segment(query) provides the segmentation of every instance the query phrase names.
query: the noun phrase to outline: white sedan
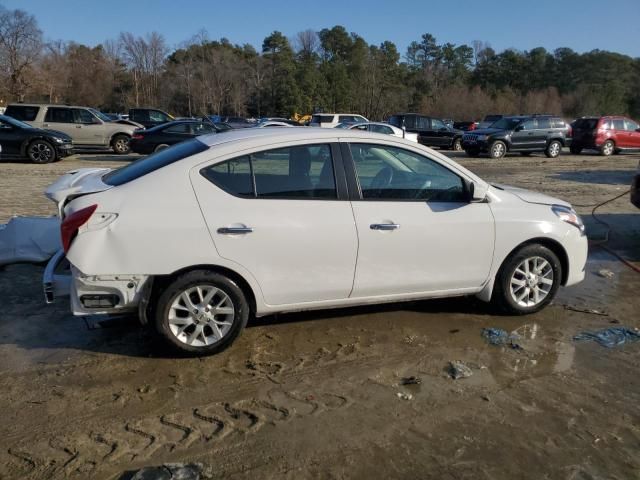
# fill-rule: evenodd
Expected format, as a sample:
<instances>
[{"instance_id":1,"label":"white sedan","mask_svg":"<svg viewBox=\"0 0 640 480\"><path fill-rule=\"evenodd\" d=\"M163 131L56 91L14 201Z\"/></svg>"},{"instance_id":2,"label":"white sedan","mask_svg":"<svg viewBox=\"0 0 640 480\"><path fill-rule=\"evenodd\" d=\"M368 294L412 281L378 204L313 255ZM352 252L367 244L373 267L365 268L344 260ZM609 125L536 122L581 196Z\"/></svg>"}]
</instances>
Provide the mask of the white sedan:
<instances>
[{"instance_id":1,"label":"white sedan","mask_svg":"<svg viewBox=\"0 0 640 480\"><path fill-rule=\"evenodd\" d=\"M418 134L406 132L397 127L386 123L378 122L362 122L364 123L346 124L340 124L335 128L341 128L355 130L365 131L373 133L377 133L386 135L390 135L418 143Z\"/></svg>"},{"instance_id":2,"label":"white sedan","mask_svg":"<svg viewBox=\"0 0 640 480\"><path fill-rule=\"evenodd\" d=\"M537 312L551 301L559 287L576 284L584 278L588 246L582 222L568 203L536 192L490 184L441 154L413 142L390 136L350 130L289 128L239 130L189 140L117 169L78 169L63 176L47 189L47 196L57 202L62 220L62 240L72 277L66 279L61 267L65 254L57 254L45 270L44 285L47 300L69 293L74 315L137 313L143 323L150 323L172 347L194 355L217 353L234 342L250 317L275 313L430 298L474 295L514 315Z\"/></svg>"}]
</instances>

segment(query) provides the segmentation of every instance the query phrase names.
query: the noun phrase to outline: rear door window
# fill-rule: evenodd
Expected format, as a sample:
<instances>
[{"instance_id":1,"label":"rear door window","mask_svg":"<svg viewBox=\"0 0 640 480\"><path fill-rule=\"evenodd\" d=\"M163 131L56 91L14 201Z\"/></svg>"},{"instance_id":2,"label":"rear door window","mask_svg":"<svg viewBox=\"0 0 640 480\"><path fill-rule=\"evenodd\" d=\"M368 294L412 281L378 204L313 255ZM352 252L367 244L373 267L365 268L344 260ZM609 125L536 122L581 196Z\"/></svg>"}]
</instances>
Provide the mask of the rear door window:
<instances>
[{"instance_id":1,"label":"rear door window","mask_svg":"<svg viewBox=\"0 0 640 480\"><path fill-rule=\"evenodd\" d=\"M75 123L75 122L72 110L70 108L56 107L49 107L46 114L45 118L45 122L58 123Z\"/></svg>"},{"instance_id":2,"label":"rear door window","mask_svg":"<svg viewBox=\"0 0 640 480\"><path fill-rule=\"evenodd\" d=\"M252 197L270 199L336 199L337 195L330 144L297 146L259 152L216 164L201 170L201 174L210 181L229 193L242 197Z\"/></svg>"},{"instance_id":3,"label":"rear door window","mask_svg":"<svg viewBox=\"0 0 640 480\"><path fill-rule=\"evenodd\" d=\"M333 121L334 116L332 115L313 115L311 121L311 123L332 123Z\"/></svg>"},{"instance_id":4,"label":"rear door window","mask_svg":"<svg viewBox=\"0 0 640 480\"><path fill-rule=\"evenodd\" d=\"M537 119L538 126L536 127L539 129L548 129L552 128L552 123L550 118L548 117L541 117Z\"/></svg>"},{"instance_id":5,"label":"rear door window","mask_svg":"<svg viewBox=\"0 0 640 480\"><path fill-rule=\"evenodd\" d=\"M40 107L36 106L14 105L9 105L5 111L5 115L9 116L18 120L25 121L35 121L36 118L39 111Z\"/></svg>"},{"instance_id":6,"label":"rear door window","mask_svg":"<svg viewBox=\"0 0 640 480\"><path fill-rule=\"evenodd\" d=\"M623 119L613 119L612 121L613 129L616 130L621 130L619 131L625 130L625 123Z\"/></svg>"}]
</instances>

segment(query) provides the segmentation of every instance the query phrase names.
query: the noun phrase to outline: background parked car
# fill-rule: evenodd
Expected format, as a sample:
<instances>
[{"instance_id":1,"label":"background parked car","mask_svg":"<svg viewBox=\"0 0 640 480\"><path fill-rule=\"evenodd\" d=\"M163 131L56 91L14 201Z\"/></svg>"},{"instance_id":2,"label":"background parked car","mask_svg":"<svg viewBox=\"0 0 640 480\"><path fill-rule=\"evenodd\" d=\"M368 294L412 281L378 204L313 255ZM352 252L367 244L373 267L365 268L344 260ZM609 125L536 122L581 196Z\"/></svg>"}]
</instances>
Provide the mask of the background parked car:
<instances>
[{"instance_id":1,"label":"background parked car","mask_svg":"<svg viewBox=\"0 0 640 480\"><path fill-rule=\"evenodd\" d=\"M290 128L294 126L288 123L277 121L267 120L269 121L262 121L255 125L255 128L262 128L281 127L286 127Z\"/></svg>"},{"instance_id":2,"label":"background parked car","mask_svg":"<svg viewBox=\"0 0 640 480\"><path fill-rule=\"evenodd\" d=\"M252 127L256 125L256 121L250 121L249 119L242 117L223 116L219 119L224 123L226 123L234 129L243 128L247 128Z\"/></svg>"},{"instance_id":3,"label":"background parked car","mask_svg":"<svg viewBox=\"0 0 640 480\"><path fill-rule=\"evenodd\" d=\"M457 121L459 122L454 122L453 127L455 129L462 131L472 131L476 129L478 125L478 123L473 121Z\"/></svg>"},{"instance_id":4,"label":"background parked car","mask_svg":"<svg viewBox=\"0 0 640 480\"><path fill-rule=\"evenodd\" d=\"M362 123L370 121L361 115L351 114L321 113L323 114L314 114L308 126L326 128L333 128L342 123Z\"/></svg>"},{"instance_id":5,"label":"background parked car","mask_svg":"<svg viewBox=\"0 0 640 480\"><path fill-rule=\"evenodd\" d=\"M175 120L173 116L161 110L152 108L134 108L129 110L128 116L130 120L142 125L145 128L149 128Z\"/></svg>"},{"instance_id":6,"label":"background parked car","mask_svg":"<svg viewBox=\"0 0 640 480\"><path fill-rule=\"evenodd\" d=\"M407 132L418 134L418 142L425 146L456 150L463 150L461 145L463 132L449 127L440 119L413 113L395 114L388 119L390 124L399 128L405 127Z\"/></svg>"},{"instance_id":7,"label":"background parked car","mask_svg":"<svg viewBox=\"0 0 640 480\"><path fill-rule=\"evenodd\" d=\"M34 127L39 128L51 129L62 132L71 137L75 148L112 148L116 154L129 154L129 141L136 126L112 122L106 117L101 118L95 114L95 110L87 107L77 106L39 104L12 104L7 107L6 114L7 115L27 123Z\"/></svg>"},{"instance_id":8,"label":"background parked car","mask_svg":"<svg viewBox=\"0 0 640 480\"><path fill-rule=\"evenodd\" d=\"M395 137L404 138L410 141L418 142L418 137L416 133L405 132L400 128L389 124L377 122L366 122L368 123L345 124L340 124L337 128L344 128L354 130L367 131L373 133L377 133L395 136Z\"/></svg>"},{"instance_id":9,"label":"background parked car","mask_svg":"<svg viewBox=\"0 0 640 480\"><path fill-rule=\"evenodd\" d=\"M72 138L62 132L35 128L28 124L5 115L0 115L0 145L2 149L1 154L1 159L18 159L27 158L34 163L50 163L61 159L73 153Z\"/></svg>"},{"instance_id":10,"label":"background parked car","mask_svg":"<svg viewBox=\"0 0 640 480\"><path fill-rule=\"evenodd\" d=\"M297 121L280 117L263 117L265 118L261 118L258 122L258 125L265 122L278 122L287 124L291 126L301 126L301 124Z\"/></svg>"},{"instance_id":11,"label":"background parked car","mask_svg":"<svg viewBox=\"0 0 640 480\"><path fill-rule=\"evenodd\" d=\"M583 117L572 122L573 138L571 149L571 153L578 154L584 149L591 149L598 150L602 155L607 156L617 152L640 149L640 125L636 122L626 117L620 116L605 116L601 117Z\"/></svg>"},{"instance_id":12,"label":"background parked car","mask_svg":"<svg viewBox=\"0 0 640 480\"><path fill-rule=\"evenodd\" d=\"M528 155L534 152L544 152L547 157L554 158L560 154L562 147L567 146L572 142L569 134L570 128L561 118L545 115L539 116L518 116L504 117L492 124L490 128L478 129L464 134L462 145L467 154L473 157L478 156L482 153L489 153L490 157L495 158L503 157L507 152L519 152L524 155Z\"/></svg>"},{"instance_id":13,"label":"background parked car","mask_svg":"<svg viewBox=\"0 0 640 480\"><path fill-rule=\"evenodd\" d=\"M211 133L217 133L224 130L219 130L213 123L200 121L180 120L159 125L149 129L135 131L130 143L131 150L136 153L147 154L160 150L194 137Z\"/></svg>"}]
</instances>

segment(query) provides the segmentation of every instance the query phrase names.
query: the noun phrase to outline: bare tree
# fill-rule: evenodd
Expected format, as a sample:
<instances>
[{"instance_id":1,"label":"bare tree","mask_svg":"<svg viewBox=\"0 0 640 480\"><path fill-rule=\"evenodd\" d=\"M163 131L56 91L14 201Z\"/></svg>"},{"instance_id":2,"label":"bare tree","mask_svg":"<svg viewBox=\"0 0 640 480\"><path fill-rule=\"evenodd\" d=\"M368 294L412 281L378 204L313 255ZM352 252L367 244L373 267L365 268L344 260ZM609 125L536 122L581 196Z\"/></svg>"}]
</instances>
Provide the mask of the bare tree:
<instances>
[{"instance_id":1,"label":"bare tree","mask_svg":"<svg viewBox=\"0 0 640 480\"><path fill-rule=\"evenodd\" d=\"M33 76L29 74L33 65L40 55L42 48L42 32L38 27L35 17L21 10L1 10L0 15L0 67L2 74L8 81L8 92L10 96L19 100L23 100L33 80Z\"/></svg>"},{"instance_id":2,"label":"bare tree","mask_svg":"<svg viewBox=\"0 0 640 480\"><path fill-rule=\"evenodd\" d=\"M317 52L320 46L320 41L317 32L310 29L304 31L298 32L292 40L291 43L293 47L296 52L302 55L310 55Z\"/></svg>"}]
</instances>

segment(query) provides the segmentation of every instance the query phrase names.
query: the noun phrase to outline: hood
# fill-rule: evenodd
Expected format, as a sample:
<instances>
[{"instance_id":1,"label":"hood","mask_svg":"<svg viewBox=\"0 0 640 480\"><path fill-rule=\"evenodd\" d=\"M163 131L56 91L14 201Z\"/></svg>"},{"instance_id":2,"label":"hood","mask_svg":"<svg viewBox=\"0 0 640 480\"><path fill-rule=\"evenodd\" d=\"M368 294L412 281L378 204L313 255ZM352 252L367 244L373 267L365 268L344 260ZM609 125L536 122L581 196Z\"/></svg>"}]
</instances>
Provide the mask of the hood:
<instances>
[{"instance_id":1,"label":"hood","mask_svg":"<svg viewBox=\"0 0 640 480\"><path fill-rule=\"evenodd\" d=\"M45 196L53 201L57 203L60 217L62 218L62 211L65 205L70 199L87 194L103 191L113 187L104 183L101 178L112 169L106 168L82 168L68 172L60 177L45 190Z\"/></svg>"},{"instance_id":2,"label":"hood","mask_svg":"<svg viewBox=\"0 0 640 480\"><path fill-rule=\"evenodd\" d=\"M72 142L72 138L67 134L63 132L55 130L49 129L41 129L50 134L55 136L70 141L68 142ZM37 130L39 129L35 129L33 130Z\"/></svg>"},{"instance_id":3,"label":"hood","mask_svg":"<svg viewBox=\"0 0 640 480\"><path fill-rule=\"evenodd\" d=\"M126 119L118 119L110 122L110 123L114 123L124 125L128 125L133 126L139 129L143 129L145 127L139 123Z\"/></svg>"},{"instance_id":4,"label":"hood","mask_svg":"<svg viewBox=\"0 0 640 480\"><path fill-rule=\"evenodd\" d=\"M501 131L500 129L490 128L477 128L477 129L470 131L464 133L469 134L486 135L490 135Z\"/></svg>"},{"instance_id":5,"label":"hood","mask_svg":"<svg viewBox=\"0 0 640 480\"><path fill-rule=\"evenodd\" d=\"M512 194L524 201L528 203L547 205L561 205L571 208L571 205L567 202L541 193L507 185L497 184L493 184L494 187Z\"/></svg>"}]
</instances>

